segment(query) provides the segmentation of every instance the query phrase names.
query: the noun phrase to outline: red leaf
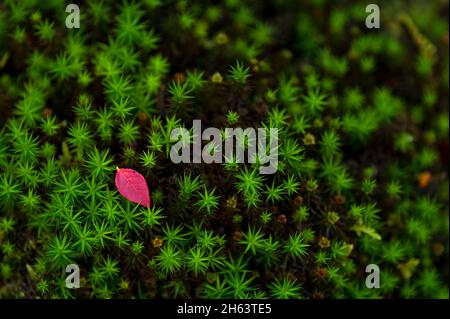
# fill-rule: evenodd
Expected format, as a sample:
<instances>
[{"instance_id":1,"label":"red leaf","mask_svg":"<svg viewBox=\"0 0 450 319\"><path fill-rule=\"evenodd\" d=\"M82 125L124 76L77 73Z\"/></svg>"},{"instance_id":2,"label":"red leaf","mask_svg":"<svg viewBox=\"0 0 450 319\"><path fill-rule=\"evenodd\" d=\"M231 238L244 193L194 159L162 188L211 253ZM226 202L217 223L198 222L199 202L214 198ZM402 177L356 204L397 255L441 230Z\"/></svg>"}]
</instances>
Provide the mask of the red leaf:
<instances>
[{"instance_id":1,"label":"red leaf","mask_svg":"<svg viewBox=\"0 0 450 319\"><path fill-rule=\"evenodd\" d=\"M130 201L141 205L145 207L149 208L151 203L149 194L149 190L145 179L142 175L134 170L125 168L121 169L118 168L116 174L115 179L115 183L119 193Z\"/></svg>"}]
</instances>

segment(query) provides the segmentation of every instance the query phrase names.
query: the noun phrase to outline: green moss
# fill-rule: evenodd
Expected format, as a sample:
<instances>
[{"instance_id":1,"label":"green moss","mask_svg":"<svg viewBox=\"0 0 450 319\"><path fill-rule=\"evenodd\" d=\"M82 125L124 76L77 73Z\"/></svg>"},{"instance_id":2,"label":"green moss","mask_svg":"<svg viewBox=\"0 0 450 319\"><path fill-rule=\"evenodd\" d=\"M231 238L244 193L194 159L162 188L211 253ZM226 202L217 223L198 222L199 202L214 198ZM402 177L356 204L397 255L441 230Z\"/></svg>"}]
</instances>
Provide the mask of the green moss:
<instances>
[{"instance_id":1,"label":"green moss","mask_svg":"<svg viewBox=\"0 0 450 319\"><path fill-rule=\"evenodd\" d=\"M175 1L171 6L160 0L132 1L94 1L81 5L81 29L66 29L64 22L64 1L5 0L0 6L0 297L38 298L448 298L448 126L448 19L446 2L410 2L398 13L397 1L382 6L381 30L365 29L365 6L359 1L244 1ZM260 175L260 163L239 163L236 155L223 164L173 164L170 159L172 129L190 126L194 119L224 132L227 127L279 128L278 171L271 175ZM152 204L147 209L123 199L114 186L115 167L130 167L142 173L149 185ZM76 263L81 269L81 288L72 290L65 287L66 265ZM381 289L366 288L366 265L376 263L381 269ZM238 141L248 149L255 141L242 137Z\"/></svg>"}]
</instances>

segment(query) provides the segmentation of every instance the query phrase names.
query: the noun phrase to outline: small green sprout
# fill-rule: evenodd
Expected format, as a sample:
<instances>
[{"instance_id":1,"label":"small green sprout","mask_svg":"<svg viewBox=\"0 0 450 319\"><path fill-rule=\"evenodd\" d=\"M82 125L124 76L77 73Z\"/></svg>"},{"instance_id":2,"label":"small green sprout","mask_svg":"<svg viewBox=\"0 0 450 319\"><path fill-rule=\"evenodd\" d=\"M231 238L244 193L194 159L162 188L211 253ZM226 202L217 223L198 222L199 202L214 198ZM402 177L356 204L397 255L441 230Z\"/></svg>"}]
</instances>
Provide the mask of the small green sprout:
<instances>
[{"instance_id":1,"label":"small green sprout","mask_svg":"<svg viewBox=\"0 0 450 319\"><path fill-rule=\"evenodd\" d=\"M246 246L245 247L244 253L248 252L249 251L254 255L256 254L258 250L262 249L264 246L264 241L262 232L258 229L255 229L249 228L248 231L243 233L243 238L239 243Z\"/></svg>"},{"instance_id":2,"label":"small green sprout","mask_svg":"<svg viewBox=\"0 0 450 319\"><path fill-rule=\"evenodd\" d=\"M286 278L282 279L276 278L274 282L270 283L268 287L270 291L273 298L278 299L291 299L291 298L295 299L299 298L302 285L296 284L295 280L289 279L291 278Z\"/></svg>"},{"instance_id":3,"label":"small green sprout","mask_svg":"<svg viewBox=\"0 0 450 319\"><path fill-rule=\"evenodd\" d=\"M156 164L157 157L155 153L151 151L145 151L140 157L141 162L143 166L149 169L155 168Z\"/></svg>"},{"instance_id":4,"label":"small green sprout","mask_svg":"<svg viewBox=\"0 0 450 319\"><path fill-rule=\"evenodd\" d=\"M238 83L242 85L244 85L251 74L250 73L250 69L249 67L245 67L243 63L239 61L236 61L236 65L231 67L229 71L231 79Z\"/></svg>"},{"instance_id":5,"label":"small green sprout","mask_svg":"<svg viewBox=\"0 0 450 319\"><path fill-rule=\"evenodd\" d=\"M304 234L300 233L290 234L288 240L284 248L284 249L289 256L295 257L299 257L306 256L308 253L307 249L310 245L305 242Z\"/></svg>"},{"instance_id":6,"label":"small green sprout","mask_svg":"<svg viewBox=\"0 0 450 319\"><path fill-rule=\"evenodd\" d=\"M202 210L206 210L209 216L210 215L217 209L219 205L219 201L220 197L216 195L214 195L216 189L212 189L209 193L206 187L204 187L204 191L198 194L199 198L196 204Z\"/></svg>"},{"instance_id":7,"label":"small green sprout","mask_svg":"<svg viewBox=\"0 0 450 319\"><path fill-rule=\"evenodd\" d=\"M180 82L174 81L169 85L168 90L171 95L171 98L175 105L181 105L189 100L193 98L194 97L190 94L192 90L188 85L188 81L182 84Z\"/></svg>"},{"instance_id":8,"label":"small green sprout","mask_svg":"<svg viewBox=\"0 0 450 319\"><path fill-rule=\"evenodd\" d=\"M227 122L231 125L236 124L239 120L239 114L233 111L228 111L227 115L226 113Z\"/></svg>"},{"instance_id":9,"label":"small green sprout","mask_svg":"<svg viewBox=\"0 0 450 319\"><path fill-rule=\"evenodd\" d=\"M179 249L177 249L170 245L166 245L160 249L160 254L156 258L158 267L162 272L164 274L174 273L182 268L183 264L183 260L182 253Z\"/></svg>"}]
</instances>

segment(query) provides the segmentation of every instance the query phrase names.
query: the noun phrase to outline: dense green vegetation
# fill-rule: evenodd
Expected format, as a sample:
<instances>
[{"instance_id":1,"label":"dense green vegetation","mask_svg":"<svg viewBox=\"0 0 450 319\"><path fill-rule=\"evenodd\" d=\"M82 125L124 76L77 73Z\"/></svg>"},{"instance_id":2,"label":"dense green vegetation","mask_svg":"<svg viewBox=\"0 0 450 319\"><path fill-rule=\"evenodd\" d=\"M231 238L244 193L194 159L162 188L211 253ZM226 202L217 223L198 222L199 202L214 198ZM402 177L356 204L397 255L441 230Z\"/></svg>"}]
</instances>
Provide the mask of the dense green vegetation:
<instances>
[{"instance_id":1,"label":"dense green vegetation","mask_svg":"<svg viewBox=\"0 0 450 319\"><path fill-rule=\"evenodd\" d=\"M448 298L449 263L448 176L449 78L448 1L381 1L381 29L366 29L365 1L288 0L257 1L241 0L205 1L169 0L118 1L110 0L76 1L81 11L80 29L65 28L65 0L5 0L0 2L0 297L35 298ZM212 127L274 127L279 129L279 166L276 175L260 175L257 164L173 164L169 158L172 128L186 126L189 130L195 118ZM117 193L114 182L116 167L130 167L142 173L150 186L152 206L148 209L130 202ZM74 262L81 268L81 288L67 290L65 267ZM382 272L380 289L367 289L365 267L376 263Z\"/></svg>"}]
</instances>

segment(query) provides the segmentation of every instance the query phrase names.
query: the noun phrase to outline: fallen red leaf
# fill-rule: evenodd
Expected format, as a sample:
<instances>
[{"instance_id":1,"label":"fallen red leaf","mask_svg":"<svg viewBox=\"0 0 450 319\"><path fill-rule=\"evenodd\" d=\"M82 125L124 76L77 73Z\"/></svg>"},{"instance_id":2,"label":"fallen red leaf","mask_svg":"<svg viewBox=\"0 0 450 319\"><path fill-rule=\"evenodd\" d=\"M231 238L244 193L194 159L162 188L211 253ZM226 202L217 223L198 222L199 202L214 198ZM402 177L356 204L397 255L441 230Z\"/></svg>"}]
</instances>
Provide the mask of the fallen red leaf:
<instances>
[{"instance_id":1,"label":"fallen red leaf","mask_svg":"<svg viewBox=\"0 0 450 319\"><path fill-rule=\"evenodd\" d=\"M149 190L145 178L141 174L136 171L132 169L124 168L118 168L116 172L115 181L116 186L120 194L122 195L130 201L141 205L145 207L149 208L151 203L149 194Z\"/></svg>"}]
</instances>

